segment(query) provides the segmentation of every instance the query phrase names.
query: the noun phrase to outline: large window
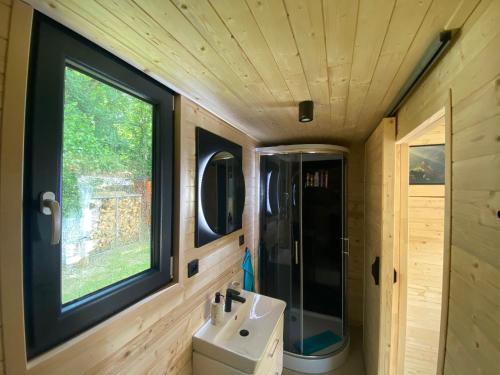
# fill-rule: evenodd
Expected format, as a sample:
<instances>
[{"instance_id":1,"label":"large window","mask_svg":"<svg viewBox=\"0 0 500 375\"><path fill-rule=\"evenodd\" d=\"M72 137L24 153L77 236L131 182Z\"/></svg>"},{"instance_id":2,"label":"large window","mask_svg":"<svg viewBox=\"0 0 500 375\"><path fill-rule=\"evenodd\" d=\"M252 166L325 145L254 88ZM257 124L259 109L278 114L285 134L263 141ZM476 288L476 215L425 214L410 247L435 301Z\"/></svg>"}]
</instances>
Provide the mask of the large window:
<instances>
[{"instance_id":1,"label":"large window","mask_svg":"<svg viewBox=\"0 0 500 375\"><path fill-rule=\"evenodd\" d=\"M31 357L82 331L166 284L171 280L173 128L172 92L105 51L43 16L36 15L34 25L26 135L25 181L25 292L28 353Z\"/></svg>"}]
</instances>

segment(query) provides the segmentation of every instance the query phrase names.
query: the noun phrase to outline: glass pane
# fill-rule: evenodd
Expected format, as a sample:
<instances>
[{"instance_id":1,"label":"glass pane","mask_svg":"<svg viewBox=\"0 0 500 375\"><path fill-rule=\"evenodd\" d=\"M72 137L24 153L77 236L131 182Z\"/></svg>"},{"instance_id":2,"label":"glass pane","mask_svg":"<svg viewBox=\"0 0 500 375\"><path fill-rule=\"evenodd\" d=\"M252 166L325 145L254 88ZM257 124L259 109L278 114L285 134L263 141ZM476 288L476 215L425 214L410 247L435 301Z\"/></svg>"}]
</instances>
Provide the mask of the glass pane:
<instances>
[{"instance_id":1,"label":"glass pane","mask_svg":"<svg viewBox=\"0 0 500 375\"><path fill-rule=\"evenodd\" d=\"M62 184L62 259L61 302L65 304L99 290L151 268L151 202L153 105L68 66L65 71L65 87Z\"/></svg>"},{"instance_id":2,"label":"glass pane","mask_svg":"<svg viewBox=\"0 0 500 375\"><path fill-rule=\"evenodd\" d=\"M308 343L304 348L304 355L325 355L338 349L343 343L344 323L344 296L345 258L343 252L343 224L344 218L343 195L343 160L341 155L331 154L304 154L302 167L303 193L302 225L303 229L303 253L304 323L304 342ZM314 345L318 337L324 337L323 345Z\"/></svg>"},{"instance_id":3,"label":"glass pane","mask_svg":"<svg viewBox=\"0 0 500 375\"><path fill-rule=\"evenodd\" d=\"M300 249L300 155L275 155L261 157L262 196L261 201L261 246L260 250L261 272L261 288L264 294L286 301L284 339L284 349L289 352L302 353L303 338L302 325L303 320L302 311L302 297Z\"/></svg>"}]
</instances>

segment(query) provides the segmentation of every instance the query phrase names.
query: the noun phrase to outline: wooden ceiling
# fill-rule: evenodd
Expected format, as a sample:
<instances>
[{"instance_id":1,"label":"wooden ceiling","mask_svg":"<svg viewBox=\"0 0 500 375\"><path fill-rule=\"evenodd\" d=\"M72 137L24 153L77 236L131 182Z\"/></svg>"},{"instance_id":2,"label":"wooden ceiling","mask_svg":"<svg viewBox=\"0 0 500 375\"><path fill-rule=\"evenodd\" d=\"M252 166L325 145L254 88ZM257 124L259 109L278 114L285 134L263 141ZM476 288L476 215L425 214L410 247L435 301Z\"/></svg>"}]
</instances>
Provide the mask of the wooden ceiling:
<instances>
[{"instance_id":1,"label":"wooden ceiling","mask_svg":"<svg viewBox=\"0 0 500 375\"><path fill-rule=\"evenodd\" d=\"M365 139L377 124L432 40L443 30L460 27L480 0L208 0L28 0L35 8L73 29L190 98L262 143L323 142L348 143ZM310 99L315 102L315 119L311 124L300 124L297 119L298 102Z\"/></svg>"}]
</instances>

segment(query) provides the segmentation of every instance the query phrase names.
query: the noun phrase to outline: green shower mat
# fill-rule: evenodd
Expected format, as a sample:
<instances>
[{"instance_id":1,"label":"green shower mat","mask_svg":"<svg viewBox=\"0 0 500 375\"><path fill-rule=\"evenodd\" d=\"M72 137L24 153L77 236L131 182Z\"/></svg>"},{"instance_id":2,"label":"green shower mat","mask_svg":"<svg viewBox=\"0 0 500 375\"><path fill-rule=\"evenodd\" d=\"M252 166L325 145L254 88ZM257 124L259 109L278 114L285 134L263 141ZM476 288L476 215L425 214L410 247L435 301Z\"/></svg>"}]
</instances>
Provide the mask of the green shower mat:
<instances>
[{"instance_id":1,"label":"green shower mat","mask_svg":"<svg viewBox=\"0 0 500 375\"><path fill-rule=\"evenodd\" d=\"M312 336L303 340L303 355L310 355L330 346L341 341L341 337L329 330L328 330L316 335ZM296 342L296 346L300 351L300 342Z\"/></svg>"}]
</instances>

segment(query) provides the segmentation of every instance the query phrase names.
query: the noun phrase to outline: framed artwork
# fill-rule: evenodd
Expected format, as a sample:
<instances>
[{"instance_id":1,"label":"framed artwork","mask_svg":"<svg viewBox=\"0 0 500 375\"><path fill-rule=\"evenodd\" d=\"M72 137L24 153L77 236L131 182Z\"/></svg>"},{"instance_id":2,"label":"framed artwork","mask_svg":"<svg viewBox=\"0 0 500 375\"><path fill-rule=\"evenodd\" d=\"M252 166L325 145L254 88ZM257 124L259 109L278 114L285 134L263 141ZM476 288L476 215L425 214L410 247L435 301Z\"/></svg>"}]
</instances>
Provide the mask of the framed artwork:
<instances>
[{"instance_id":1,"label":"framed artwork","mask_svg":"<svg viewBox=\"0 0 500 375\"><path fill-rule=\"evenodd\" d=\"M410 146L409 154L409 181L410 185L439 185L445 183L445 144L439 144L435 145Z\"/></svg>"}]
</instances>

